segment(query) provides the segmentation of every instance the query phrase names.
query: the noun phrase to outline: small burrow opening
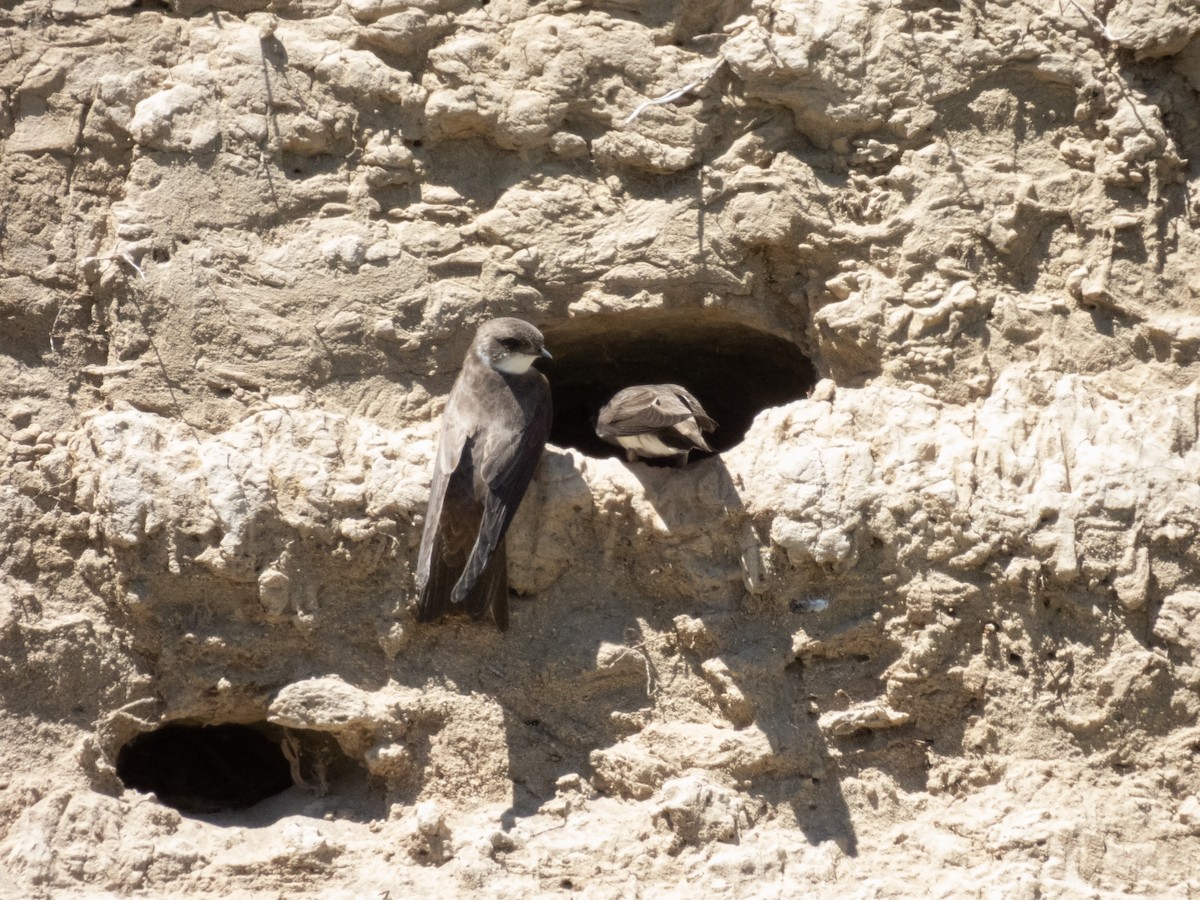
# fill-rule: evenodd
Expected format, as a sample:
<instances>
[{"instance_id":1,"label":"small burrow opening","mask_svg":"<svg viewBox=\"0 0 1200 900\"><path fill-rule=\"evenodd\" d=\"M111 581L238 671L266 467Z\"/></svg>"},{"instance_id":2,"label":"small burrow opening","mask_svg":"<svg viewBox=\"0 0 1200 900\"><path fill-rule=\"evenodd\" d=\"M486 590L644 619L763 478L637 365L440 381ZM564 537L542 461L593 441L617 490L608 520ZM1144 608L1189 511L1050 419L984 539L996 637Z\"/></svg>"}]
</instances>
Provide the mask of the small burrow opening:
<instances>
[{"instance_id":1,"label":"small burrow opening","mask_svg":"<svg viewBox=\"0 0 1200 900\"><path fill-rule=\"evenodd\" d=\"M139 734L120 749L116 765L117 775L126 787L153 794L164 804L184 812L206 813L244 809L293 786L291 767L278 738L272 738L281 731L265 723L257 726L238 724L205 725L172 723L155 730Z\"/></svg>"},{"instance_id":2,"label":"small burrow opening","mask_svg":"<svg viewBox=\"0 0 1200 900\"><path fill-rule=\"evenodd\" d=\"M717 453L740 444L755 418L762 410L806 397L818 378L812 362L799 346L783 338L704 311L662 313L653 311L588 317L547 324L542 330L554 359L539 364L551 383L554 411L550 441L558 446L574 448L591 457L625 457L621 449L602 440L594 433L598 413L617 391L633 385L674 383L682 386L694 395L719 427L706 438ZM693 461L705 455L693 452Z\"/></svg>"}]
</instances>

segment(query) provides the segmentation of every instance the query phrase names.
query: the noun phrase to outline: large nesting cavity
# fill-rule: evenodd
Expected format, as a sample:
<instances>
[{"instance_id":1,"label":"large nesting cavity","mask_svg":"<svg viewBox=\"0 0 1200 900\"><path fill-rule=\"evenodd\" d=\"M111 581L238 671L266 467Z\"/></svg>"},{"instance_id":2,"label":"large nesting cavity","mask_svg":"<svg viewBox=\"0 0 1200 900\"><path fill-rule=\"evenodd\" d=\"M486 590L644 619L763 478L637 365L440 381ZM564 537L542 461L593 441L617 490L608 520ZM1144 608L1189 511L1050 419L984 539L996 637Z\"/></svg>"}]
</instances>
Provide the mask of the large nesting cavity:
<instances>
[{"instance_id":1,"label":"large nesting cavity","mask_svg":"<svg viewBox=\"0 0 1200 900\"><path fill-rule=\"evenodd\" d=\"M264 733L270 726L254 727L240 724L194 725L172 723L136 736L119 751L116 768L118 776L126 787L155 794L160 802L184 812L205 813L244 809L293 786L291 767L278 742Z\"/></svg>"},{"instance_id":2,"label":"large nesting cavity","mask_svg":"<svg viewBox=\"0 0 1200 900\"><path fill-rule=\"evenodd\" d=\"M574 448L591 457L623 457L623 450L600 439L594 432L598 411L619 389L638 384L675 383L692 392L719 426L707 439L717 453L740 444L758 412L805 397L817 381L812 362L797 345L781 337L701 311L642 312L593 316L548 324L542 329L554 359L539 365L548 376L553 394L554 417L550 441L558 446Z\"/></svg>"}]
</instances>

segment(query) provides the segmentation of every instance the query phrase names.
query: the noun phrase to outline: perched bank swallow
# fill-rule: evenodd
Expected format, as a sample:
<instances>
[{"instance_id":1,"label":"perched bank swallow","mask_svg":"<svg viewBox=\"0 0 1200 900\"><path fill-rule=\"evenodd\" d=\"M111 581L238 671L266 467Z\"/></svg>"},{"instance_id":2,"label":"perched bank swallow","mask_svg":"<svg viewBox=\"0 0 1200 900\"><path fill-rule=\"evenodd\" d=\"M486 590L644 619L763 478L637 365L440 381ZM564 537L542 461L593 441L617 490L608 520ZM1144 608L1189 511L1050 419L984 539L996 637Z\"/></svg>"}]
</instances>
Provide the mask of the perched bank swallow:
<instances>
[{"instance_id":1,"label":"perched bank swallow","mask_svg":"<svg viewBox=\"0 0 1200 900\"><path fill-rule=\"evenodd\" d=\"M508 628L508 580L504 538L540 458L551 427L551 394L547 378L531 364L540 357L550 358L541 333L529 323L515 318L498 318L479 327L448 400L443 416L418 564L418 622L435 621L446 614L468 614L477 621L489 613L501 631Z\"/></svg>"},{"instance_id":2,"label":"perched bank swallow","mask_svg":"<svg viewBox=\"0 0 1200 900\"><path fill-rule=\"evenodd\" d=\"M691 448L712 452L701 432L712 432L718 424L706 414L698 400L678 384L632 386L621 390L600 410L596 430L597 435L606 441L624 447L630 463L642 458L672 457L676 466L685 465Z\"/></svg>"}]
</instances>

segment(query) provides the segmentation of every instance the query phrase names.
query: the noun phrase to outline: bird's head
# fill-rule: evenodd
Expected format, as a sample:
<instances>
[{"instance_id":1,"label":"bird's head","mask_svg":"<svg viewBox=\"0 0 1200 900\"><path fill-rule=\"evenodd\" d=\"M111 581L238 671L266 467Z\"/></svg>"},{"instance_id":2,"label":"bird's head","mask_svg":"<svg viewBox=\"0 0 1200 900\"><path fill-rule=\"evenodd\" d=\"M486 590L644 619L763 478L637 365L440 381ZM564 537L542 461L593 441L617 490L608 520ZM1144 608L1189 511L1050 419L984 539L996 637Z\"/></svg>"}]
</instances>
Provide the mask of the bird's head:
<instances>
[{"instance_id":1,"label":"bird's head","mask_svg":"<svg viewBox=\"0 0 1200 900\"><path fill-rule=\"evenodd\" d=\"M498 318L483 324L477 331L474 343L474 352L483 363L494 370L508 374L524 374L538 358L552 358L550 352L545 348L543 336L537 328L525 321L514 318Z\"/></svg>"}]
</instances>

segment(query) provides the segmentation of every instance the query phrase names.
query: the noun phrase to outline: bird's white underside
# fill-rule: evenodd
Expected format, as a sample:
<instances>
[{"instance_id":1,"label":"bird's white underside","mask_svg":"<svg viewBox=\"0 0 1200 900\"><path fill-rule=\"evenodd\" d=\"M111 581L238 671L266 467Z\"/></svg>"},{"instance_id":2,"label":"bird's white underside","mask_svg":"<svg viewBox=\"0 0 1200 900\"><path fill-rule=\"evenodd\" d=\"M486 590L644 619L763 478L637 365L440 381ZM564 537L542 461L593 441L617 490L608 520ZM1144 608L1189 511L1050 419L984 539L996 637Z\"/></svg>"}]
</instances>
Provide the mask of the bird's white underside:
<instances>
[{"instance_id":1,"label":"bird's white underside","mask_svg":"<svg viewBox=\"0 0 1200 900\"><path fill-rule=\"evenodd\" d=\"M625 435L616 437L621 446L647 456L675 456L683 451L669 446L664 443L654 434L642 434L638 435Z\"/></svg>"}]
</instances>

